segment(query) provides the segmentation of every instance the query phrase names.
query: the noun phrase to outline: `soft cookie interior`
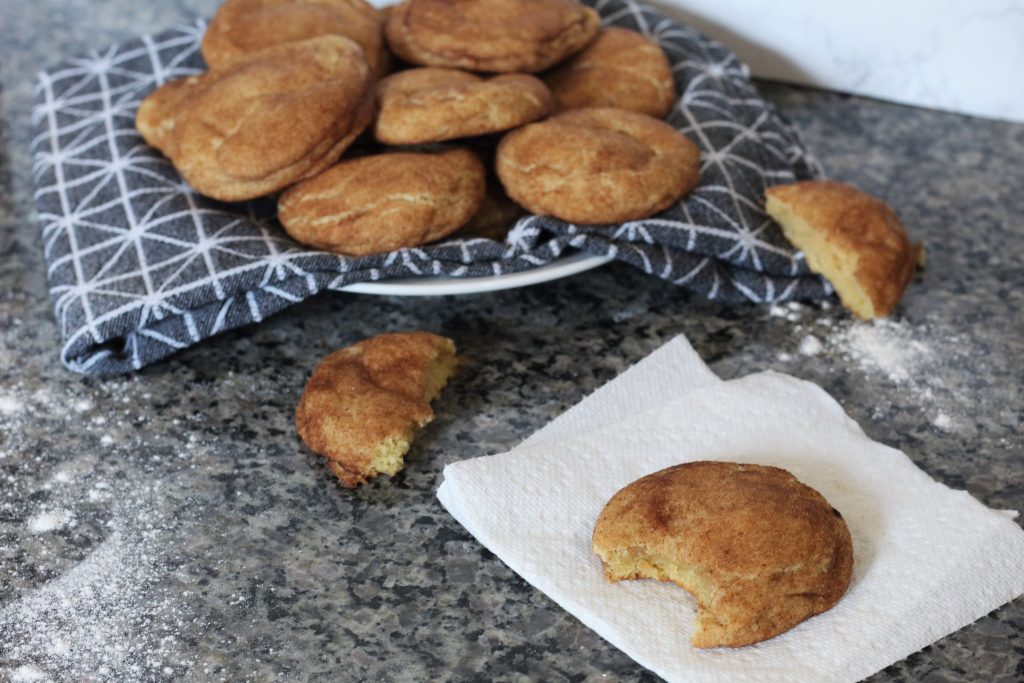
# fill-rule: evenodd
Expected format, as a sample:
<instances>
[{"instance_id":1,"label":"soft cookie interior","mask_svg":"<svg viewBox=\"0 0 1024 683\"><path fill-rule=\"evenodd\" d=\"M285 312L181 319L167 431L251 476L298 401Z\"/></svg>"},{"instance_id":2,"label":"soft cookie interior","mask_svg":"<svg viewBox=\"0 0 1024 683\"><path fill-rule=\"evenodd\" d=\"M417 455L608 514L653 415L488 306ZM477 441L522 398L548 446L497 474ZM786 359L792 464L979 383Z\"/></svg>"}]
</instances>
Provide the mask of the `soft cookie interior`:
<instances>
[{"instance_id":1,"label":"soft cookie interior","mask_svg":"<svg viewBox=\"0 0 1024 683\"><path fill-rule=\"evenodd\" d=\"M881 201L849 185L832 181L804 181L770 188L766 193L766 212L779 224L788 240L803 252L810 269L825 276L833 285L843 304L861 319L868 319L888 315L898 303L923 256L922 246L911 243L897 215Z\"/></svg>"}]
</instances>

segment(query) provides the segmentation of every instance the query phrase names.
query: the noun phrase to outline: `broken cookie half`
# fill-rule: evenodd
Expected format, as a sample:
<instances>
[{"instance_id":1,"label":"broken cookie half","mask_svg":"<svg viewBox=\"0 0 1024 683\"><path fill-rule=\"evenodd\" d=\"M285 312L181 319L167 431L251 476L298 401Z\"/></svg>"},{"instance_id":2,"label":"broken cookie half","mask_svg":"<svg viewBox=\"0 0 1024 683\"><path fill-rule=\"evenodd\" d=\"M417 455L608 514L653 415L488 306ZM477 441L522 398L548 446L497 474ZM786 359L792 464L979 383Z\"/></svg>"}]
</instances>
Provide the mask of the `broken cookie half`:
<instances>
[{"instance_id":1,"label":"broken cookie half","mask_svg":"<svg viewBox=\"0 0 1024 683\"><path fill-rule=\"evenodd\" d=\"M454 343L448 338L425 332L408 332L378 335L331 354L316 368L307 383L296 413L297 432L307 446L329 460L329 468L345 487L354 487L379 474L394 475L404 466L404 459L418 430L435 418L430 402L438 396L459 365Z\"/></svg>"},{"instance_id":2,"label":"broken cookie half","mask_svg":"<svg viewBox=\"0 0 1024 683\"><path fill-rule=\"evenodd\" d=\"M675 583L697 597L698 609L691 644L701 648L746 646L778 635L810 617L830 609L842 596L850 583L853 560L852 539L843 517L818 493L782 469L758 465L701 461L674 466L639 479L617 492L600 513L593 533L592 548L602 561L608 581L646 578Z\"/></svg>"},{"instance_id":3,"label":"broken cookie half","mask_svg":"<svg viewBox=\"0 0 1024 683\"><path fill-rule=\"evenodd\" d=\"M803 252L811 270L822 275L832 283L843 305L862 320L887 316L896 306L919 265L923 265L923 245L911 242L897 214L882 201L848 184L824 180L812 180L771 187L766 192L766 211L781 227L787 239Z\"/></svg>"}]
</instances>

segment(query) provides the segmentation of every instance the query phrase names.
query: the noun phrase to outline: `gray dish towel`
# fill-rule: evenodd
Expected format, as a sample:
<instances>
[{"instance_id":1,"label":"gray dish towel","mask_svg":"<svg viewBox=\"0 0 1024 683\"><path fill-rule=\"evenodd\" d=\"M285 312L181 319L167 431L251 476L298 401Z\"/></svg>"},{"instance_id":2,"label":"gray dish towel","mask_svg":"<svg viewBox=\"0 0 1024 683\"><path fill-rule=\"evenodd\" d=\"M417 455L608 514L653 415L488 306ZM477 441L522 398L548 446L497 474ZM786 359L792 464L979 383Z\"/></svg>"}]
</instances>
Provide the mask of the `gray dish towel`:
<instances>
[{"instance_id":1,"label":"gray dish towel","mask_svg":"<svg viewBox=\"0 0 1024 683\"><path fill-rule=\"evenodd\" d=\"M256 322L314 294L372 280L429 276L469 277L499 275L538 267L577 250L612 257L713 299L767 301L820 298L832 292L827 282L809 272L805 263L761 209L765 187L821 175L798 136L751 84L749 71L727 48L633 0L598 0L593 3L606 24L638 30L658 40L673 65L679 99L667 121L698 143L702 151L700 187L678 204L651 218L610 226L572 225L549 217L523 216L503 243L482 239L451 239L436 244L367 257L348 257L309 250L291 240L274 221L272 203L223 204L194 193L160 154L146 145L134 129L134 113L141 99L160 84L204 69L198 49L205 25L201 22L133 40L61 64L40 75L32 119L38 133L33 141L35 194L42 229L51 295L63 342L61 360L70 370L98 375L136 370L219 332Z\"/></svg>"}]
</instances>

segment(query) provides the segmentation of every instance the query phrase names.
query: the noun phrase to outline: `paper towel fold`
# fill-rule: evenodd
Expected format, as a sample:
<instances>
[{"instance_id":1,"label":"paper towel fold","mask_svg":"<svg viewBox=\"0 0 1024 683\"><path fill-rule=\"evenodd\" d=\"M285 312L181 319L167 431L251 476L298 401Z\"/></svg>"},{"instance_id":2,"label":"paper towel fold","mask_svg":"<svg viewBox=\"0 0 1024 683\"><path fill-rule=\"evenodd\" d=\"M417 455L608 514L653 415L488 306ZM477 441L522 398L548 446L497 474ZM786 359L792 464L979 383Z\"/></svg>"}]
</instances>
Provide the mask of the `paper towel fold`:
<instances>
[{"instance_id":1,"label":"paper towel fold","mask_svg":"<svg viewBox=\"0 0 1024 683\"><path fill-rule=\"evenodd\" d=\"M722 382L703 362L684 336L680 335L668 342L584 399L580 403L556 418L523 441L519 446L528 446L602 428L622 420L625 416L639 414L675 399L692 389Z\"/></svg>"},{"instance_id":2,"label":"paper towel fold","mask_svg":"<svg viewBox=\"0 0 1024 683\"><path fill-rule=\"evenodd\" d=\"M683 339L675 340L584 401L512 452L455 463L446 467L438 499L463 526L511 568L636 661L670 681L851 681L866 677L1024 593L1024 530L964 493L935 482L898 451L870 440L831 397L815 385L769 371L725 383L715 378ZM605 582L599 561L589 548L595 517L615 491L639 477L677 463L701 459L726 460L781 466L821 493L845 516L853 537L856 559L850 589L834 608L773 639L739 650L696 650L689 643L696 601L676 586L650 581ZM629 405L636 415L609 425L610 415L623 415L621 405Z\"/></svg>"}]
</instances>

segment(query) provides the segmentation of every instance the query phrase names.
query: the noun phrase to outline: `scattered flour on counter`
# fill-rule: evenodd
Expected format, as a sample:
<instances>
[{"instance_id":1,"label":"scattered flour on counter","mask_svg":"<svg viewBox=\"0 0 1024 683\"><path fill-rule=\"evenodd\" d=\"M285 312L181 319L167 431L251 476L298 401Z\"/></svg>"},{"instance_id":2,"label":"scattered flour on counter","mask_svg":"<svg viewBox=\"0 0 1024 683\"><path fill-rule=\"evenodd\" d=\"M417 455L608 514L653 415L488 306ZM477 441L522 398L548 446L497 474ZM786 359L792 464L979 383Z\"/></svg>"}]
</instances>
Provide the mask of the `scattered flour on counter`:
<instances>
[{"instance_id":1,"label":"scattered flour on counter","mask_svg":"<svg viewBox=\"0 0 1024 683\"><path fill-rule=\"evenodd\" d=\"M182 667L178 635L202 624L186 616L179 594L160 590L168 579L163 566L166 555L166 536L177 524L161 518L155 509L141 502L141 494L154 495L158 487L152 486L142 493L118 499L119 510L111 521L109 535L78 562L57 577L25 593L0 609L0 680L3 676L3 663L17 667L14 671L40 671L46 681L82 680L97 683L144 680L172 665Z\"/></svg>"},{"instance_id":2,"label":"scattered flour on counter","mask_svg":"<svg viewBox=\"0 0 1024 683\"><path fill-rule=\"evenodd\" d=\"M780 317L792 322L796 322L800 320L803 313L809 308L798 302L789 302L783 305L773 304L769 310L769 314L774 317Z\"/></svg>"},{"instance_id":3,"label":"scattered flour on counter","mask_svg":"<svg viewBox=\"0 0 1024 683\"><path fill-rule=\"evenodd\" d=\"M28 526L29 531L35 534L44 533L57 530L70 525L74 526L74 517L66 511L62 510L55 510L38 514L29 519Z\"/></svg>"},{"instance_id":4,"label":"scattered flour on counter","mask_svg":"<svg viewBox=\"0 0 1024 683\"><path fill-rule=\"evenodd\" d=\"M828 339L829 344L838 354L865 374L881 376L898 387L908 406L922 409L928 416L932 426L947 433L970 433L974 429L972 420L967 419L964 411L979 404L978 387L972 386L970 374L964 369L984 362L973 342L960 331L951 330L942 325L928 324L913 325L907 322L882 319L869 322L856 322L835 327Z\"/></svg>"},{"instance_id":5,"label":"scattered flour on counter","mask_svg":"<svg viewBox=\"0 0 1024 683\"><path fill-rule=\"evenodd\" d=\"M147 624L138 609L141 598L140 592L150 575L145 556L130 548L120 532L114 532L84 559L61 576L45 584L0 610L0 630L10 629L16 636L13 655L31 662L28 666L45 663L59 671L67 662L76 662L76 671L91 671L99 675L103 670L127 674L125 665L138 634Z\"/></svg>"},{"instance_id":6,"label":"scattered flour on counter","mask_svg":"<svg viewBox=\"0 0 1024 683\"><path fill-rule=\"evenodd\" d=\"M111 494L109 486L104 481L98 481L87 493L87 500L94 503L107 501L111 499Z\"/></svg>"},{"instance_id":7,"label":"scattered flour on counter","mask_svg":"<svg viewBox=\"0 0 1024 683\"><path fill-rule=\"evenodd\" d=\"M928 344L915 337L914 330L908 325L887 320L877 320L870 323L855 323L832 338L832 342L836 345L844 357L856 363L863 369L880 373L896 384L912 384L924 368L935 361L937 355Z\"/></svg>"},{"instance_id":8,"label":"scattered flour on counter","mask_svg":"<svg viewBox=\"0 0 1024 683\"><path fill-rule=\"evenodd\" d=\"M13 396L5 395L0 395L0 414L7 415L13 415L22 411L22 402Z\"/></svg>"},{"instance_id":9,"label":"scattered flour on counter","mask_svg":"<svg viewBox=\"0 0 1024 683\"><path fill-rule=\"evenodd\" d=\"M932 421L933 425L944 431L950 432L956 430L956 425L953 419L949 415L944 412L940 411Z\"/></svg>"},{"instance_id":10,"label":"scattered flour on counter","mask_svg":"<svg viewBox=\"0 0 1024 683\"><path fill-rule=\"evenodd\" d=\"M821 341L813 335L806 335L801 341L799 347L799 352L803 355L812 356L820 354L824 347Z\"/></svg>"},{"instance_id":11,"label":"scattered flour on counter","mask_svg":"<svg viewBox=\"0 0 1024 683\"><path fill-rule=\"evenodd\" d=\"M965 369L986 362L973 339L962 330L950 329L948 325L936 322L915 324L901 320L884 319L861 321L831 315L823 302L818 308L799 304L773 305L770 309L771 316L795 322L791 329L796 347L777 352L777 360L786 363L827 353L833 360L868 379L883 381L895 385L903 407L922 410L933 427L948 433L969 433L976 428L965 412L979 403L978 387L972 381L972 374ZM894 407L886 402L875 407L874 416L883 420Z\"/></svg>"},{"instance_id":12,"label":"scattered flour on counter","mask_svg":"<svg viewBox=\"0 0 1024 683\"><path fill-rule=\"evenodd\" d=\"M28 665L24 665L19 667L12 672L12 679L13 683L32 683L50 680L48 676L42 671L36 667Z\"/></svg>"},{"instance_id":13,"label":"scattered flour on counter","mask_svg":"<svg viewBox=\"0 0 1024 683\"><path fill-rule=\"evenodd\" d=\"M75 391L60 391L16 381L0 387L0 539L14 538L12 547L0 542L0 682L79 681L86 683L182 679L193 669L184 635L203 631L206 625L182 593L171 589L176 550L192 519L187 516L165 514L165 481L160 455L170 442L180 447L174 458L190 459L209 445L200 434L183 445L179 435L165 439L137 428L147 418L148 410L130 379ZM39 435L68 429L74 430L66 450L57 451ZM116 454L119 466L105 465ZM78 439L92 446L77 450ZM159 449L148 445L158 439ZM131 399L122 407L122 396Z\"/></svg>"}]
</instances>

